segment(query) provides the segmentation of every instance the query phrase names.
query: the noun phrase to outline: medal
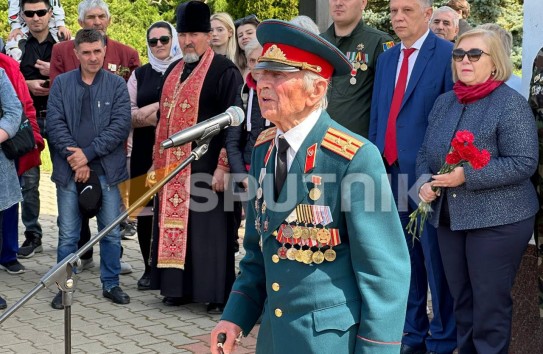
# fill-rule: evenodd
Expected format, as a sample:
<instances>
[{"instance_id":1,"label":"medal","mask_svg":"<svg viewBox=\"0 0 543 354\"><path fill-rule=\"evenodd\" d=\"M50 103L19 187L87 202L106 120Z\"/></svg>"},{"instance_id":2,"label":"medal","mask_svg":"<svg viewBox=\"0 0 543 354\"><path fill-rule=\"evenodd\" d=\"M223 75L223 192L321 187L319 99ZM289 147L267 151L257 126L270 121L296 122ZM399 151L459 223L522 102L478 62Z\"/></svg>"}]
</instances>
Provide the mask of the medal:
<instances>
[{"instance_id":1,"label":"medal","mask_svg":"<svg viewBox=\"0 0 543 354\"><path fill-rule=\"evenodd\" d=\"M298 251L293 247L292 247L287 250L286 255L287 259L291 260L292 261L296 259L296 255Z\"/></svg>"},{"instance_id":2,"label":"medal","mask_svg":"<svg viewBox=\"0 0 543 354\"><path fill-rule=\"evenodd\" d=\"M317 188L315 187L310 190L309 195L310 199L314 201L318 200L321 196L321 191Z\"/></svg>"},{"instance_id":3,"label":"medal","mask_svg":"<svg viewBox=\"0 0 543 354\"><path fill-rule=\"evenodd\" d=\"M266 232L268 231L269 221L268 222L268 217L266 217L266 218L263 225L263 231Z\"/></svg>"},{"instance_id":4,"label":"medal","mask_svg":"<svg viewBox=\"0 0 543 354\"><path fill-rule=\"evenodd\" d=\"M312 262L312 258L313 252L309 249L302 252L302 260L304 264L311 264Z\"/></svg>"},{"instance_id":5,"label":"medal","mask_svg":"<svg viewBox=\"0 0 543 354\"><path fill-rule=\"evenodd\" d=\"M272 261L275 263L278 263L280 259L278 255L276 254L275 253L272 257Z\"/></svg>"},{"instance_id":6,"label":"medal","mask_svg":"<svg viewBox=\"0 0 543 354\"><path fill-rule=\"evenodd\" d=\"M353 65L354 69L357 70L360 68L360 63L358 62L354 62Z\"/></svg>"},{"instance_id":7,"label":"medal","mask_svg":"<svg viewBox=\"0 0 543 354\"><path fill-rule=\"evenodd\" d=\"M362 71L366 71L368 68L367 64L366 63L362 63L360 66L360 68Z\"/></svg>"},{"instance_id":8,"label":"medal","mask_svg":"<svg viewBox=\"0 0 543 354\"><path fill-rule=\"evenodd\" d=\"M308 240L310 237L310 232L306 227L307 232L302 232L301 237L304 240Z\"/></svg>"},{"instance_id":9,"label":"medal","mask_svg":"<svg viewBox=\"0 0 543 354\"><path fill-rule=\"evenodd\" d=\"M320 231L316 228L312 228L310 234L310 238L313 240L317 240L318 231Z\"/></svg>"},{"instance_id":10,"label":"medal","mask_svg":"<svg viewBox=\"0 0 543 354\"><path fill-rule=\"evenodd\" d=\"M331 238L330 233L327 229L323 228L321 229L319 229L317 233L317 238L318 242L324 245L328 244Z\"/></svg>"},{"instance_id":11,"label":"medal","mask_svg":"<svg viewBox=\"0 0 543 354\"><path fill-rule=\"evenodd\" d=\"M257 190L256 195L257 199L261 199L263 194L263 191L261 187L260 186Z\"/></svg>"},{"instance_id":12,"label":"medal","mask_svg":"<svg viewBox=\"0 0 543 354\"><path fill-rule=\"evenodd\" d=\"M288 251L284 245L278 249L277 254L278 255L280 259L287 259L287 251Z\"/></svg>"},{"instance_id":13,"label":"medal","mask_svg":"<svg viewBox=\"0 0 543 354\"><path fill-rule=\"evenodd\" d=\"M315 264L319 264L323 263L324 259L324 254L319 250L315 252L314 252L312 256L312 260Z\"/></svg>"},{"instance_id":14,"label":"medal","mask_svg":"<svg viewBox=\"0 0 543 354\"><path fill-rule=\"evenodd\" d=\"M349 81L351 85L355 85L357 82L356 78L355 77L351 77Z\"/></svg>"},{"instance_id":15,"label":"medal","mask_svg":"<svg viewBox=\"0 0 543 354\"><path fill-rule=\"evenodd\" d=\"M286 224L283 229L283 235L285 238L289 238L293 237L294 231L293 233L293 229L290 224Z\"/></svg>"},{"instance_id":16,"label":"medal","mask_svg":"<svg viewBox=\"0 0 543 354\"><path fill-rule=\"evenodd\" d=\"M309 192L309 198L314 201L316 201L320 198L322 194L319 188L317 187L321 185L322 177L314 175L310 177L314 186L313 187Z\"/></svg>"},{"instance_id":17,"label":"medal","mask_svg":"<svg viewBox=\"0 0 543 354\"><path fill-rule=\"evenodd\" d=\"M262 213L264 214L266 211L267 206L265 201L263 201L262 206Z\"/></svg>"},{"instance_id":18,"label":"medal","mask_svg":"<svg viewBox=\"0 0 543 354\"><path fill-rule=\"evenodd\" d=\"M300 248L300 250L297 250L295 257L295 260L301 263L302 261L303 263L303 252Z\"/></svg>"},{"instance_id":19,"label":"medal","mask_svg":"<svg viewBox=\"0 0 543 354\"><path fill-rule=\"evenodd\" d=\"M293 227L293 235L294 239L300 239L302 235L302 232L301 227L296 225L296 226Z\"/></svg>"},{"instance_id":20,"label":"medal","mask_svg":"<svg viewBox=\"0 0 543 354\"><path fill-rule=\"evenodd\" d=\"M324 252L324 256L325 260L329 262L333 262L336 258L336 252L332 249L330 248Z\"/></svg>"}]
</instances>

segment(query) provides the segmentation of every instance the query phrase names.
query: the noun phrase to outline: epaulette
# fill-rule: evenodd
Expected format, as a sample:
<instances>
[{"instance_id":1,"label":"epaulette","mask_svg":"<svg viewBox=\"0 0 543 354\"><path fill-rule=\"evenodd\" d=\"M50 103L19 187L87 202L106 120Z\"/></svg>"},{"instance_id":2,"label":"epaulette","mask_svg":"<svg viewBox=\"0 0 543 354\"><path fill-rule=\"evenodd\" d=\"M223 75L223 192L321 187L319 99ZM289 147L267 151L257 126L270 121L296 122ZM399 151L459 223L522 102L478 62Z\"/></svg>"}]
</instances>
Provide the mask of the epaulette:
<instances>
[{"instance_id":1,"label":"epaulette","mask_svg":"<svg viewBox=\"0 0 543 354\"><path fill-rule=\"evenodd\" d=\"M254 145L254 147L256 147L275 138L276 134L276 127L272 127L261 132L258 137Z\"/></svg>"},{"instance_id":2,"label":"epaulette","mask_svg":"<svg viewBox=\"0 0 543 354\"><path fill-rule=\"evenodd\" d=\"M351 161L358 149L364 145L364 143L348 134L338 130L330 127L327 131L320 145L343 157Z\"/></svg>"},{"instance_id":3,"label":"epaulette","mask_svg":"<svg viewBox=\"0 0 543 354\"><path fill-rule=\"evenodd\" d=\"M389 42L384 42L383 45L383 52L391 48L395 45L394 41L387 41Z\"/></svg>"}]
</instances>

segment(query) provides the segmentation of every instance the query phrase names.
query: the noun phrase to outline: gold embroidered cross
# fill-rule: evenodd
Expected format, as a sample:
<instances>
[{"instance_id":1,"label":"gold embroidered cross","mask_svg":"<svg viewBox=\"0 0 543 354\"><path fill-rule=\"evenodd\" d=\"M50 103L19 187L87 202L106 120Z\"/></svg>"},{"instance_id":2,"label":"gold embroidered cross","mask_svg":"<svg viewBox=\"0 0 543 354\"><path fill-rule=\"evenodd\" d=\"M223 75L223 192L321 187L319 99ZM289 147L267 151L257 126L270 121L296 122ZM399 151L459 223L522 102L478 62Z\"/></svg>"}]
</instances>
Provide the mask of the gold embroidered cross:
<instances>
[{"instance_id":1,"label":"gold embroidered cross","mask_svg":"<svg viewBox=\"0 0 543 354\"><path fill-rule=\"evenodd\" d=\"M185 155L183 151L182 152L181 147L177 147L173 153L176 157L178 160L183 156Z\"/></svg>"},{"instance_id":2,"label":"gold embroidered cross","mask_svg":"<svg viewBox=\"0 0 543 354\"><path fill-rule=\"evenodd\" d=\"M187 109L188 109L192 107L188 102L186 98L185 100L180 106L180 107L184 113Z\"/></svg>"},{"instance_id":3,"label":"gold embroidered cross","mask_svg":"<svg viewBox=\"0 0 543 354\"><path fill-rule=\"evenodd\" d=\"M165 108L168 108L168 112L166 116L167 119L169 119L171 115L172 111L175 106L175 104L169 103L167 97L166 99L163 105L164 105Z\"/></svg>"},{"instance_id":4,"label":"gold embroidered cross","mask_svg":"<svg viewBox=\"0 0 543 354\"><path fill-rule=\"evenodd\" d=\"M180 196L176 193L177 194L173 194L175 195L168 200L176 207L184 201L179 197Z\"/></svg>"}]
</instances>

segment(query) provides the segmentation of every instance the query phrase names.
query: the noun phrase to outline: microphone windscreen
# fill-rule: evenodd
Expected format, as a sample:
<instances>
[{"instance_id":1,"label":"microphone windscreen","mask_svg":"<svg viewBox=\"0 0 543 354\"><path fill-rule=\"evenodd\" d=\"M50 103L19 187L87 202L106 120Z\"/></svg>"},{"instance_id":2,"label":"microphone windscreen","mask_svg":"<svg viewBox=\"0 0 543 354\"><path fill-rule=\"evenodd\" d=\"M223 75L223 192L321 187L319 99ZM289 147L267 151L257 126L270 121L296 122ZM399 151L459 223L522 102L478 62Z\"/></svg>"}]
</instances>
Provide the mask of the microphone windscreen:
<instances>
[{"instance_id":1,"label":"microphone windscreen","mask_svg":"<svg viewBox=\"0 0 543 354\"><path fill-rule=\"evenodd\" d=\"M230 115L231 119L231 123L230 126L238 126L244 121L245 117L244 111L239 107L235 106L231 106L225 111Z\"/></svg>"}]
</instances>

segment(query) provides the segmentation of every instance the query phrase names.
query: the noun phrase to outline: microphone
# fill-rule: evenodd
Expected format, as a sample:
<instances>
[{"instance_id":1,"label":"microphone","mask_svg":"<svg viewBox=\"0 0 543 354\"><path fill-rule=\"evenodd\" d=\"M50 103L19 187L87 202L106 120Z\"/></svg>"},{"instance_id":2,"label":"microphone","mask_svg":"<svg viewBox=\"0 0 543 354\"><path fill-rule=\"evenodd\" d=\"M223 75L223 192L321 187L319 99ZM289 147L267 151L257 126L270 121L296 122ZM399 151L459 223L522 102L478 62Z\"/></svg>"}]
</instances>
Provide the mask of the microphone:
<instances>
[{"instance_id":1,"label":"microphone","mask_svg":"<svg viewBox=\"0 0 543 354\"><path fill-rule=\"evenodd\" d=\"M239 126L243 121L245 117L242 109L236 106L230 106L225 112L215 116L193 126L185 129L174 134L161 143L161 147L165 149L182 145L186 143L216 135L221 130L229 126Z\"/></svg>"}]
</instances>

